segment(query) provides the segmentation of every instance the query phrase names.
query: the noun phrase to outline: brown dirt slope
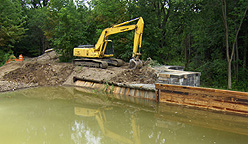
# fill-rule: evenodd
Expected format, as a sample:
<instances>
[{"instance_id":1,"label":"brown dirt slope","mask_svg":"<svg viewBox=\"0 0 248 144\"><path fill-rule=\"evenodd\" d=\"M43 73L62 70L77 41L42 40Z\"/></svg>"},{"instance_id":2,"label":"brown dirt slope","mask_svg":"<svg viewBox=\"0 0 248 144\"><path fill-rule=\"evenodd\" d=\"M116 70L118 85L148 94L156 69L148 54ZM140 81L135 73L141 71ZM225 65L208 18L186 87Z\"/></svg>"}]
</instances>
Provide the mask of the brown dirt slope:
<instances>
[{"instance_id":1,"label":"brown dirt slope","mask_svg":"<svg viewBox=\"0 0 248 144\"><path fill-rule=\"evenodd\" d=\"M3 76L3 79L9 81L16 82L20 82L29 84L32 83L36 83L41 86L48 85L58 85L63 84L63 83L71 72L72 72L73 68L73 65L71 64L59 63L49 63L33 62L35 63L30 62L23 65L23 66L12 71L11 71Z\"/></svg>"}]
</instances>

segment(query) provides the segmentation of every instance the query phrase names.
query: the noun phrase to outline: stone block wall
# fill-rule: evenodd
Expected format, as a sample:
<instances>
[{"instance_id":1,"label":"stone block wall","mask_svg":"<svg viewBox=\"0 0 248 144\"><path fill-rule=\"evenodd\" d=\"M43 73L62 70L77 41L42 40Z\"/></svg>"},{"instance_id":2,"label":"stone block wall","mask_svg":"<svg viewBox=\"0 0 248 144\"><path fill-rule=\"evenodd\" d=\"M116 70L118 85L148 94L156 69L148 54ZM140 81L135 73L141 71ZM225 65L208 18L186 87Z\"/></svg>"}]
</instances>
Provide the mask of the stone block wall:
<instances>
[{"instance_id":1,"label":"stone block wall","mask_svg":"<svg viewBox=\"0 0 248 144\"><path fill-rule=\"evenodd\" d=\"M195 72L183 71L183 68L179 66L162 66L164 67L156 68L158 72L158 78L156 82L157 83L169 84L180 85L189 86L200 87L200 77L201 73L199 72Z\"/></svg>"}]
</instances>

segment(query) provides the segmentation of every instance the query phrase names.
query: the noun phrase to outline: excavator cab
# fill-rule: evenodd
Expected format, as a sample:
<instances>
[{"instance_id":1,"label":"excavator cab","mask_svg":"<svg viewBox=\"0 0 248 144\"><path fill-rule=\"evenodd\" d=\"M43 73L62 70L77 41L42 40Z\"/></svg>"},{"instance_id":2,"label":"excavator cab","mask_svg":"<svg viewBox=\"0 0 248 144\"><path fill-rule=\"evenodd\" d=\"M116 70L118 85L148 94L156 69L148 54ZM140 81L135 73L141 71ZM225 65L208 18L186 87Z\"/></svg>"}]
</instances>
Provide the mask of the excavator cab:
<instances>
[{"instance_id":1,"label":"excavator cab","mask_svg":"<svg viewBox=\"0 0 248 144\"><path fill-rule=\"evenodd\" d=\"M112 41L108 41L105 43L107 43L104 55L113 55L114 54L113 45Z\"/></svg>"}]
</instances>

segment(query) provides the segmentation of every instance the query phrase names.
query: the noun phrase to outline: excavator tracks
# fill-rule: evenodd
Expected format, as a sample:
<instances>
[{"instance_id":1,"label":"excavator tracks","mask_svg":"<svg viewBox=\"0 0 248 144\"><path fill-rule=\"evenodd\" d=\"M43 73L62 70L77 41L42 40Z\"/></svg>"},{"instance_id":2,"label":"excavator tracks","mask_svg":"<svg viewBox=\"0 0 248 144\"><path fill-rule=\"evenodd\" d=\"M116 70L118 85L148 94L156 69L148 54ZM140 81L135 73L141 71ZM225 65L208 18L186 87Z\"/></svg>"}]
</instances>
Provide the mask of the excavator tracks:
<instances>
[{"instance_id":1,"label":"excavator tracks","mask_svg":"<svg viewBox=\"0 0 248 144\"><path fill-rule=\"evenodd\" d=\"M108 63L105 61L104 61L97 59L91 59L84 58L80 59L74 59L73 62L74 65L78 65L88 67L102 68L105 69L108 67Z\"/></svg>"},{"instance_id":2,"label":"excavator tracks","mask_svg":"<svg viewBox=\"0 0 248 144\"><path fill-rule=\"evenodd\" d=\"M116 66L118 67L123 65L124 63L124 61L120 59L112 58L105 58L100 60L106 61L109 65Z\"/></svg>"}]
</instances>

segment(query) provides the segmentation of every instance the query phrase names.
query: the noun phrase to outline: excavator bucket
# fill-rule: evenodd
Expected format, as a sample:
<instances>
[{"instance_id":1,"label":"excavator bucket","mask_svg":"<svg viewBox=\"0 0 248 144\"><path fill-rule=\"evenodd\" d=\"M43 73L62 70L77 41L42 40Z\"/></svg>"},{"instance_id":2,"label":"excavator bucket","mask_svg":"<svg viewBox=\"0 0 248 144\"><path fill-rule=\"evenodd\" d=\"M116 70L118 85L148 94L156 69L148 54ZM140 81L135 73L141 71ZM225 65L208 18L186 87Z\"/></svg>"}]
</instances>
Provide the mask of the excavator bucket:
<instances>
[{"instance_id":1,"label":"excavator bucket","mask_svg":"<svg viewBox=\"0 0 248 144\"><path fill-rule=\"evenodd\" d=\"M129 68L133 69L137 69L141 68L143 64L141 60L139 59L137 60L133 58L131 60L130 58L129 64Z\"/></svg>"}]
</instances>

